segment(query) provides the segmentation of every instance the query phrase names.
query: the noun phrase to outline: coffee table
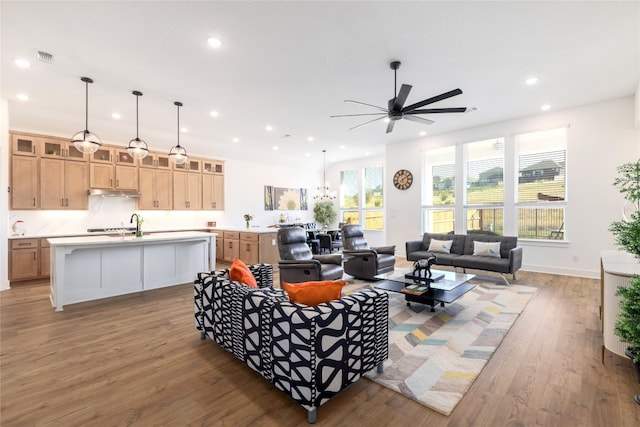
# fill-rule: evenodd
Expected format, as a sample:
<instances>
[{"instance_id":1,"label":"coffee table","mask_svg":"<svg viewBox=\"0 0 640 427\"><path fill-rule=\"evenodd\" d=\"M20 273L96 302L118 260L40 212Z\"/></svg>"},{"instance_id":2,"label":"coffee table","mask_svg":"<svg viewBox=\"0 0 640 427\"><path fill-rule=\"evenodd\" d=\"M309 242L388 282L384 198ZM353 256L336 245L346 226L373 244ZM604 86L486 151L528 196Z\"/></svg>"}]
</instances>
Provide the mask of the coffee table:
<instances>
[{"instance_id":1,"label":"coffee table","mask_svg":"<svg viewBox=\"0 0 640 427\"><path fill-rule=\"evenodd\" d=\"M408 307L413 302L429 305L434 313L436 303L440 303L440 307L444 307L445 303L452 303L466 293L473 289L476 286L467 282L476 275L448 271L432 270L432 279L423 279L418 285L425 289L416 289L406 288L416 284L412 278L406 278L405 274L411 273L413 269L396 269L395 271L375 276L381 281L374 285L375 288L394 292L404 293Z\"/></svg>"}]
</instances>

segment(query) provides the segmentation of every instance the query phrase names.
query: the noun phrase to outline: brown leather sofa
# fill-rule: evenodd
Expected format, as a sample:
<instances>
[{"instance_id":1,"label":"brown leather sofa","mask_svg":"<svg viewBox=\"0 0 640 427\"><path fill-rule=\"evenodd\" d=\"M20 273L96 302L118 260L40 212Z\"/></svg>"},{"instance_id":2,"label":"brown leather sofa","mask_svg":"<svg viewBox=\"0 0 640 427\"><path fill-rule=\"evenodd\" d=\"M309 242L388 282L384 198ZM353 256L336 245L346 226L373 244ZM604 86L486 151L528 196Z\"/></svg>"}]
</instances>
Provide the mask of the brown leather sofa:
<instances>
[{"instance_id":1,"label":"brown leather sofa","mask_svg":"<svg viewBox=\"0 0 640 427\"><path fill-rule=\"evenodd\" d=\"M345 273L360 279L367 279L372 280L377 275L393 271L395 266L395 245L391 246L377 247L370 247L364 237L364 232L361 225L344 225L342 228L343 252L345 257L344 268Z\"/></svg>"},{"instance_id":2,"label":"brown leather sofa","mask_svg":"<svg viewBox=\"0 0 640 427\"><path fill-rule=\"evenodd\" d=\"M307 231L300 227L290 227L286 228L278 229L277 237L280 260L278 264L280 273L280 282L295 283L324 280L337 280L342 278L344 271L342 265L342 254L314 255L309 247L307 243Z\"/></svg>"}]
</instances>

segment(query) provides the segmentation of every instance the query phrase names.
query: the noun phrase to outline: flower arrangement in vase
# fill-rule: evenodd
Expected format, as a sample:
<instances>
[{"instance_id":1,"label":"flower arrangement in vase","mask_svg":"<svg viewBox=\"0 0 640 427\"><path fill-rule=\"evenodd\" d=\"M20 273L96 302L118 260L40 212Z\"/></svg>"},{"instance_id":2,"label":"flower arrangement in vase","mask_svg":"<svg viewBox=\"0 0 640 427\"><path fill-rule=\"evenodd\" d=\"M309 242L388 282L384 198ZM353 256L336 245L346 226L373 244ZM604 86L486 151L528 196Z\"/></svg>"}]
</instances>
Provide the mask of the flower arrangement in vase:
<instances>
[{"instance_id":1,"label":"flower arrangement in vase","mask_svg":"<svg viewBox=\"0 0 640 427\"><path fill-rule=\"evenodd\" d=\"M253 216L249 214L244 214L244 219L246 223L246 228L249 228L250 226L250 221L254 220L253 219Z\"/></svg>"}]
</instances>

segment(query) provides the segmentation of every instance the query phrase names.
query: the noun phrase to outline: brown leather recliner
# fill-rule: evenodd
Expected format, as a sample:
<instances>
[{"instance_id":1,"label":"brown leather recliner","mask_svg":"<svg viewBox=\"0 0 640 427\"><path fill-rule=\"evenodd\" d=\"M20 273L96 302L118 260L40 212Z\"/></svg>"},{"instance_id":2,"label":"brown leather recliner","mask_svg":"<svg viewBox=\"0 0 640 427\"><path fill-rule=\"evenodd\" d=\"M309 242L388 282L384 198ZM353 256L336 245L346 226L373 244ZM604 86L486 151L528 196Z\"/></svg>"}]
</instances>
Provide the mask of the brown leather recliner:
<instances>
[{"instance_id":1,"label":"brown leather recliner","mask_svg":"<svg viewBox=\"0 0 640 427\"><path fill-rule=\"evenodd\" d=\"M395 245L382 247L370 247L364 237L364 232L361 225L346 225L342 226L343 253L345 255L344 272L357 278L373 280L377 275L393 271L395 266Z\"/></svg>"},{"instance_id":2,"label":"brown leather recliner","mask_svg":"<svg viewBox=\"0 0 640 427\"><path fill-rule=\"evenodd\" d=\"M300 227L280 228L277 233L278 247L280 256L280 260L278 264L280 275L280 282L295 283L324 280L337 280L342 278L344 271L342 265L342 254L313 255L307 243L307 234L305 230Z\"/></svg>"}]
</instances>

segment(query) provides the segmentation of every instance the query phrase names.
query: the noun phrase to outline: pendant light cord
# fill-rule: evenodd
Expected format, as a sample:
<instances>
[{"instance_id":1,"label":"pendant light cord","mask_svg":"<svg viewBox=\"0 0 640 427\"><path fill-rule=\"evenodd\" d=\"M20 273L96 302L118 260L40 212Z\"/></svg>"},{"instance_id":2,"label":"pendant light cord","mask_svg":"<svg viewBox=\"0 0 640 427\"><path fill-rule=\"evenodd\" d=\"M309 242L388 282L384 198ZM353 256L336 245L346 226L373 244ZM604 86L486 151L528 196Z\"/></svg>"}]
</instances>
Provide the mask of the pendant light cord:
<instances>
[{"instance_id":1,"label":"pendant light cord","mask_svg":"<svg viewBox=\"0 0 640 427\"><path fill-rule=\"evenodd\" d=\"M138 106L139 95L136 94L136 141L139 141L139 133L138 129L139 125Z\"/></svg>"},{"instance_id":2,"label":"pendant light cord","mask_svg":"<svg viewBox=\"0 0 640 427\"><path fill-rule=\"evenodd\" d=\"M179 135L180 133L180 118L179 111L180 105L177 105L177 147L180 147Z\"/></svg>"},{"instance_id":3,"label":"pendant light cord","mask_svg":"<svg viewBox=\"0 0 640 427\"><path fill-rule=\"evenodd\" d=\"M85 93L86 94L85 101L85 133L89 133L88 128L88 86L89 82L87 81L85 81L86 90Z\"/></svg>"}]
</instances>

